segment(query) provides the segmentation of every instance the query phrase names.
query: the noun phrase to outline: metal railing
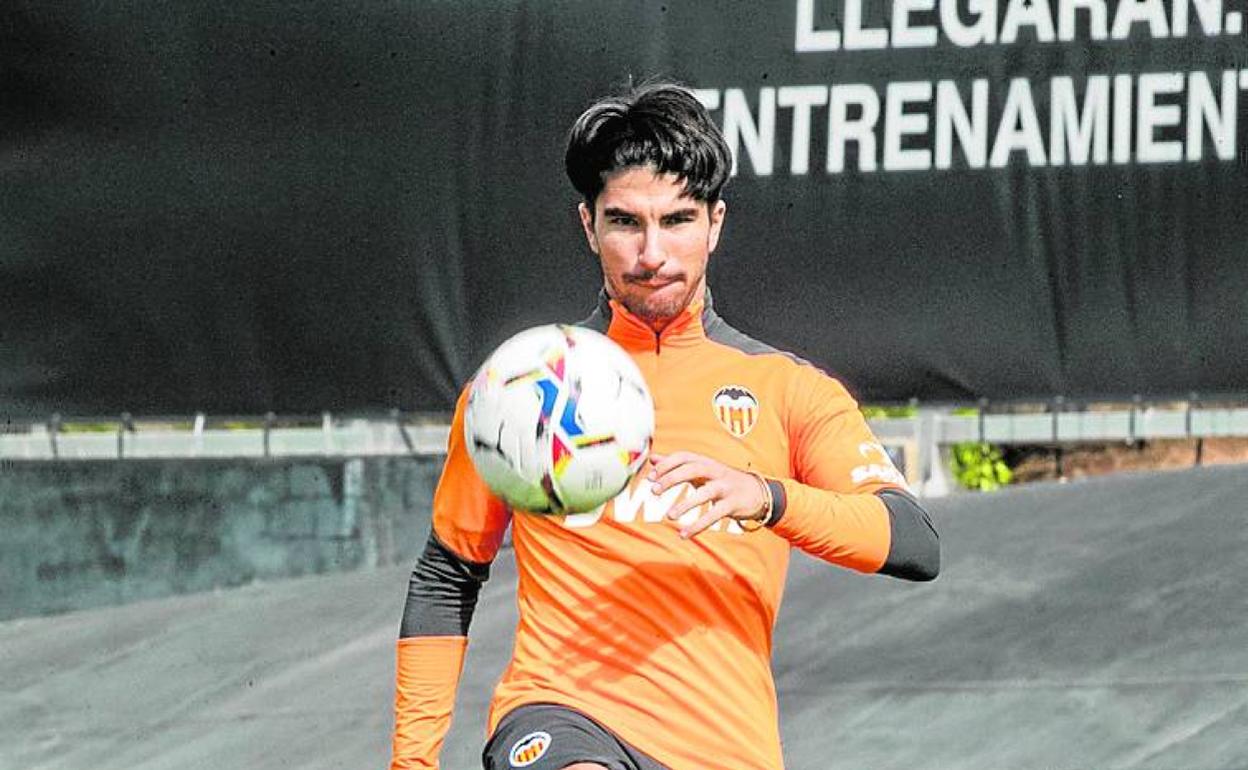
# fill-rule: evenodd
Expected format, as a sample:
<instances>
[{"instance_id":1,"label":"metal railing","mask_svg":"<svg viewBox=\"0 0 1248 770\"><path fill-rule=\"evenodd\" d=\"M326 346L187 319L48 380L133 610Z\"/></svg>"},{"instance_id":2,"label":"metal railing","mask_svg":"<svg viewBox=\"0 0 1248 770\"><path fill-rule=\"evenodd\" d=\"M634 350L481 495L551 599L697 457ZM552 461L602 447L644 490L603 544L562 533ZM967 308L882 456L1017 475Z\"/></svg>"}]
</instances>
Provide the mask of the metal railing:
<instances>
[{"instance_id":1,"label":"metal railing","mask_svg":"<svg viewBox=\"0 0 1248 770\"><path fill-rule=\"evenodd\" d=\"M1200 405L1195 402L1148 405L1138 398L1123 407L1072 408L1059 399L1043 407L1024 412L992 413L982 407L973 414L958 414L954 408L919 408L913 417L872 419L870 425L883 444L902 450L907 481L923 496L943 496L956 488L950 478L946 450L957 443L972 442L1000 445L1036 445L1056 447L1073 444L1122 442L1130 445L1140 441L1248 437L1248 407Z\"/></svg>"},{"instance_id":2,"label":"metal railing","mask_svg":"<svg viewBox=\"0 0 1248 770\"><path fill-rule=\"evenodd\" d=\"M66 429L67 422L57 416L45 423L33 423L0 435L0 460L101 460L175 458L198 459L302 457L350 457L404 455L436 455L444 452L449 428L447 420L416 415L392 414L390 418L338 418L324 413L319 425L309 425L307 419L279 418L272 414L248 420L217 420L215 426L203 413L195 416L188 429L172 428L169 420L138 422L127 414L111 421L87 420L92 430L76 431ZM115 424L115 429L103 429L99 426ZM255 427L236 427L240 423Z\"/></svg>"},{"instance_id":3,"label":"metal railing","mask_svg":"<svg viewBox=\"0 0 1248 770\"><path fill-rule=\"evenodd\" d=\"M95 421L91 431L66 430L70 424L57 415L45 422L32 422L0 433L0 460L103 460L169 458L202 459L304 457L431 456L445 452L450 420L445 416L392 413L387 417L339 417L326 413L317 418L280 418L272 414L246 420L211 419L201 413L175 429L171 420L136 420L127 413L102 423ZM918 407L913 416L869 419L876 436L892 450L912 487L921 494L937 497L953 490L943 456L948 447L965 441L1004 445L1059 445L1096 442L1133 442L1163 439L1202 439L1220 437L1248 437L1248 407L1187 404L1147 405L1138 399L1121 408L1073 408L1059 400L1028 412L992 413L982 406L976 414L962 414L950 407Z\"/></svg>"}]
</instances>

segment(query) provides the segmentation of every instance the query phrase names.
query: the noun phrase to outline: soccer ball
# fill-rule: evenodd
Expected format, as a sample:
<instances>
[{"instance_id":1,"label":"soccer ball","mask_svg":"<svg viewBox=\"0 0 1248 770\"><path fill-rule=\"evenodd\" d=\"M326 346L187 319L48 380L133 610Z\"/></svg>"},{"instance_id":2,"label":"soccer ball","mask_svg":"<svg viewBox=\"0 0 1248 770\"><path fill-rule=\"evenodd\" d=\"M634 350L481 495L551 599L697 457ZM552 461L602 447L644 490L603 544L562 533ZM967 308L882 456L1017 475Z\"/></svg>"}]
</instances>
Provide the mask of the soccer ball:
<instances>
[{"instance_id":1,"label":"soccer ball","mask_svg":"<svg viewBox=\"0 0 1248 770\"><path fill-rule=\"evenodd\" d=\"M618 494L642 465L648 453L654 429L654 407L642 375L630 357L609 338L586 328L549 324L523 331L500 345L480 368L472 383L464 421L466 446L480 476L495 494L519 511L559 514L590 511Z\"/></svg>"}]
</instances>

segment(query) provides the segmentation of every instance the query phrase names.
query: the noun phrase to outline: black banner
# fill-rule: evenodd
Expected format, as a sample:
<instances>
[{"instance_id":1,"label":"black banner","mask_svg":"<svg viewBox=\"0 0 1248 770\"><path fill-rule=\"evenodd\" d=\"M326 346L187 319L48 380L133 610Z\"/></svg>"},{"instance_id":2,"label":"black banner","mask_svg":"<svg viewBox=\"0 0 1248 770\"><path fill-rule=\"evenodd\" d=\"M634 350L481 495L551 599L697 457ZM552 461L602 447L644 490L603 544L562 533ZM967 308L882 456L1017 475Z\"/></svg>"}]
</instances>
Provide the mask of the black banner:
<instances>
[{"instance_id":1,"label":"black banner","mask_svg":"<svg viewBox=\"0 0 1248 770\"><path fill-rule=\"evenodd\" d=\"M0 17L0 415L234 413L445 409L490 347L524 326L585 316L601 279L576 223L576 198L561 171L564 132L584 106L632 79L669 76L697 88L738 153L724 238L711 263L711 282L721 314L744 331L826 366L868 401L1150 397L1243 393L1248 383L1248 216L1248 53L1242 0L782 0L772 3L411 2L169 4L6 2Z\"/></svg>"}]
</instances>

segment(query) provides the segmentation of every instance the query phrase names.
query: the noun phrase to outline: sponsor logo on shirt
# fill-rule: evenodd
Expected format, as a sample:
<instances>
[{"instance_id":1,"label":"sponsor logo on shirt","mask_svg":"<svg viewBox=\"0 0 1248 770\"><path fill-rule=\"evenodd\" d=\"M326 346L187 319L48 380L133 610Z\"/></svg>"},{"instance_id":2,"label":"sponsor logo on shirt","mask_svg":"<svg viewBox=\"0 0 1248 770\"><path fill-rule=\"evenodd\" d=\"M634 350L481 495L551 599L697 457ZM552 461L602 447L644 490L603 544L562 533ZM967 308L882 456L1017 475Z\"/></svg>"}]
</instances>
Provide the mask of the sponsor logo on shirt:
<instances>
[{"instance_id":1,"label":"sponsor logo on shirt","mask_svg":"<svg viewBox=\"0 0 1248 770\"><path fill-rule=\"evenodd\" d=\"M667 522L666 514L684 495L693 493L693 486L685 482L676 485L657 495L651 491L651 484L643 474L638 474L615 498L589 512L560 517L564 526L570 528L581 528L593 526L609 511L611 519L620 524L632 524L638 522L649 524L661 524L665 522L673 526L684 526L692 523L708 509L705 503L686 512L676 520ZM736 520L729 518L715 522L707 531L714 532L724 531L730 534L739 535L746 533Z\"/></svg>"},{"instance_id":2,"label":"sponsor logo on shirt","mask_svg":"<svg viewBox=\"0 0 1248 770\"><path fill-rule=\"evenodd\" d=\"M896 468L886 450L881 444L874 442L861 442L858 447L858 452L869 463L854 467L851 471L851 481L855 484L860 484L872 480L876 480L897 485L903 488L908 488L904 477Z\"/></svg>"},{"instance_id":3,"label":"sponsor logo on shirt","mask_svg":"<svg viewBox=\"0 0 1248 770\"><path fill-rule=\"evenodd\" d=\"M514 744L509 753L509 761L512 767L519 768L530 766L546 754L552 743L552 738L549 733L542 731L536 731L523 736Z\"/></svg>"},{"instance_id":4,"label":"sponsor logo on shirt","mask_svg":"<svg viewBox=\"0 0 1248 770\"><path fill-rule=\"evenodd\" d=\"M728 385L718 389L712 399L712 407L719 422L730 434L740 439L745 437L755 425L759 411L759 402L755 395L746 387L738 385Z\"/></svg>"}]
</instances>

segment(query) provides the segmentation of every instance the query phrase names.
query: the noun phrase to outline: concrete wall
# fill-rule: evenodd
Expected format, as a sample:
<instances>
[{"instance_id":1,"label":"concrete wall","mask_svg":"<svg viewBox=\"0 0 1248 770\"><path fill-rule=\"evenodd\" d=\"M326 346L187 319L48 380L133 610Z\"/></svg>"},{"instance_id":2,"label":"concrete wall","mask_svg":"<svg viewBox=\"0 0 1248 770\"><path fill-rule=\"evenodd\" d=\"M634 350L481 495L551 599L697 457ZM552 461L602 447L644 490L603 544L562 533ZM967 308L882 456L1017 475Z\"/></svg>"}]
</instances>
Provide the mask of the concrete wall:
<instances>
[{"instance_id":1,"label":"concrete wall","mask_svg":"<svg viewBox=\"0 0 1248 770\"><path fill-rule=\"evenodd\" d=\"M419 553L428 530L432 494L442 458L385 457L364 459L192 460L5 462L0 469L0 619L53 613L308 574L361 569L410 561Z\"/></svg>"}]
</instances>

